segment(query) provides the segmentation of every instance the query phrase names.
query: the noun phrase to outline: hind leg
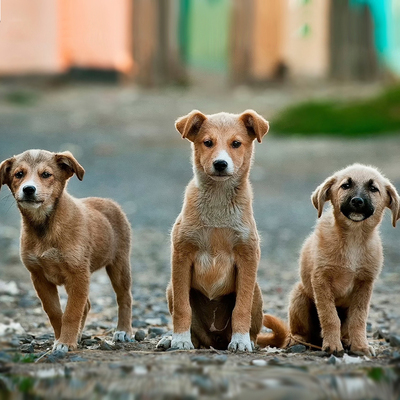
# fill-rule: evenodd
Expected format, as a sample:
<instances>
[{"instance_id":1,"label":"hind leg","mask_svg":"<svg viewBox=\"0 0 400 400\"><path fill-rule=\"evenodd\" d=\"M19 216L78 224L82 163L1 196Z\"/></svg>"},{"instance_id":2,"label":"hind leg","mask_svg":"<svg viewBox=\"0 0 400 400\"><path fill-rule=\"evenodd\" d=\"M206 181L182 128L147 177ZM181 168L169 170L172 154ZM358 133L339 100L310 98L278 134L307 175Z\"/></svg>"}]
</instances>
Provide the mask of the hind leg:
<instances>
[{"instance_id":1,"label":"hind leg","mask_svg":"<svg viewBox=\"0 0 400 400\"><path fill-rule=\"evenodd\" d=\"M290 296L288 313L289 325L291 334L295 340L297 339L304 342L315 344L319 344L320 343L315 343L318 336L320 336L320 331L318 325L318 319L315 313L315 307L314 303L305 293L302 283L300 281L292 291Z\"/></svg>"},{"instance_id":2,"label":"hind leg","mask_svg":"<svg viewBox=\"0 0 400 400\"><path fill-rule=\"evenodd\" d=\"M129 260L119 261L106 267L107 274L108 274L116 295L118 306L118 323L116 332L114 334L114 341L130 341L132 333L131 321L132 319L132 305L131 282L131 269Z\"/></svg>"},{"instance_id":3,"label":"hind leg","mask_svg":"<svg viewBox=\"0 0 400 400\"><path fill-rule=\"evenodd\" d=\"M254 291L252 308L251 313L251 318L250 337L253 347L256 342L257 336L260 332L262 327L263 315L263 303L261 290L257 281L256 283Z\"/></svg>"},{"instance_id":4,"label":"hind leg","mask_svg":"<svg viewBox=\"0 0 400 400\"><path fill-rule=\"evenodd\" d=\"M87 301L82 318L80 326L80 328L78 336L78 344L81 340L81 339L87 316L89 311L90 311L91 305L90 301L88 298Z\"/></svg>"}]
</instances>

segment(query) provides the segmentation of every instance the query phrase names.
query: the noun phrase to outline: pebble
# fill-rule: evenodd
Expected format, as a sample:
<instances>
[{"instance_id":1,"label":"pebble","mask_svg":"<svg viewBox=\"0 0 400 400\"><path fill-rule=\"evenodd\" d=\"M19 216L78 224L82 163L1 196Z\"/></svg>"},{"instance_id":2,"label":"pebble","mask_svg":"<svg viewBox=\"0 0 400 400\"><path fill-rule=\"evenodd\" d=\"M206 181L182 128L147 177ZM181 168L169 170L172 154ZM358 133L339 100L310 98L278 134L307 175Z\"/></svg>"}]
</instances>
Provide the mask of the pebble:
<instances>
[{"instance_id":1,"label":"pebble","mask_svg":"<svg viewBox=\"0 0 400 400\"><path fill-rule=\"evenodd\" d=\"M390 346L395 347L400 347L400 335L395 335L393 334L389 336L389 340Z\"/></svg>"},{"instance_id":2,"label":"pebble","mask_svg":"<svg viewBox=\"0 0 400 400\"><path fill-rule=\"evenodd\" d=\"M208 376L196 375L194 375L191 380L191 381L193 385L198 387L201 395L213 395L215 396L216 393L215 386L211 380Z\"/></svg>"},{"instance_id":3,"label":"pebble","mask_svg":"<svg viewBox=\"0 0 400 400\"><path fill-rule=\"evenodd\" d=\"M376 339L388 339L388 331L385 329L381 329L383 328L379 329L373 333L373 338Z\"/></svg>"},{"instance_id":4,"label":"pebble","mask_svg":"<svg viewBox=\"0 0 400 400\"><path fill-rule=\"evenodd\" d=\"M30 343L28 344L22 344L20 348L20 351L23 353L34 353L34 346Z\"/></svg>"},{"instance_id":5,"label":"pebble","mask_svg":"<svg viewBox=\"0 0 400 400\"><path fill-rule=\"evenodd\" d=\"M297 345L292 346L288 348L286 352L289 353L302 353L306 351L306 346L305 346L301 344L297 344Z\"/></svg>"},{"instance_id":6,"label":"pebble","mask_svg":"<svg viewBox=\"0 0 400 400\"><path fill-rule=\"evenodd\" d=\"M106 351L111 351L115 349L109 344L105 341L102 341L100 344L100 349Z\"/></svg>"},{"instance_id":7,"label":"pebble","mask_svg":"<svg viewBox=\"0 0 400 400\"><path fill-rule=\"evenodd\" d=\"M98 341L95 339L84 339L86 340L82 340L82 342L81 342L83 346L92 346L98 344Z\"/></svg>"},{"instance_id":8,"label":"pebble","mask_svg":"<svg viewBox=\"0 0 400 400\"><path fill-rule=\"evenodd\" d=\"M325 351L320 350L318 351L314 351L310 354L313 356L318 357L325 357L329 356L329 353L325 352Z\"/></svg>"},{"instance_id":9,"label":"pebble","mask_svg":"<svg viewBox=\"0 0 400 400\"><path fill-rule=\"evenodd\" d=\"M139 342L144 340L146 336L146 335L145 331L141 330L138 330L135 334L135 340L137 340Z\"/></svg>"},{"instance_id":10,"label":"pebble","mask_svg":"<svg viewBox=\"0 0 400 400\"><path fill-rule=\"evenodd\" d=\"M145 328L149 325L144 321L140 320L134 320L132 323L132 327L137 328Z\"/></svg>"},{"instance_id":11,"label":"pebble","mask_svg":"<svg viewBox=\"0 0 400 400\"><path fill-rule=\"evenodd\" d=\"M46 362L51 363L55 363L64 358L66 358L65 357L67 353L62 351L56 351L49 354L46 359Z\"/></svg>"},{"instance_id":12,"label":"pebble","mask_svg":"<svg viewBox=\"0 0 400 400\"><path fill-rule=\"evenodd\" d=\"M333 355L331 355L327 361L327 364L331 365L335 365L341 362L340 361L337 357L336 357Z\"/></svg>"},{"instance_id":13,"label":"pebble","mask_svg":"<svg viewBox=\"0 0 400 400\"><path fill-rule=\"evenodd\" d=\"M166 330L162 328L156 327L149 327L148 332L150 334L155 334L156 336L160 336L166 333Z\"/></svg>"},{"instance_id":14,"label":"pebble","mask_svg":"<svg viewBox=\"0 0 400 400\"><path fill-rule=\"evenodd\" d=\"M260 359L255 359L251 361L251 364L259 367L263 367L267 365L267 361Z\"/></svg>"}]
</instances>

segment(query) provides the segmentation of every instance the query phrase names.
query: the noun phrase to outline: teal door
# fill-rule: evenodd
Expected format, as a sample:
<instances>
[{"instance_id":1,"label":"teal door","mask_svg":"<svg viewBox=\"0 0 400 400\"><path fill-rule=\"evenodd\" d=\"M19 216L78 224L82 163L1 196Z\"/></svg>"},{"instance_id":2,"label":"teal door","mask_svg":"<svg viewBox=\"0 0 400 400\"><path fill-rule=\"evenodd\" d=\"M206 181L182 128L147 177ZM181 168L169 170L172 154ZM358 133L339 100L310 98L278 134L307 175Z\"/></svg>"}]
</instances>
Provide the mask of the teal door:
<instances>
[{"instance_id":1,"label":"teal door","mask_svg":"<svg viewBox=\"0 0 400 400\"><path fill-rule=\"evenodd\" d=\"M183 56L188 66L196 69L220 72L224 72L228 70L229 46L229 40L231 9L231 0L181 0L180 43Z\"/></svg>"}]
</instances>

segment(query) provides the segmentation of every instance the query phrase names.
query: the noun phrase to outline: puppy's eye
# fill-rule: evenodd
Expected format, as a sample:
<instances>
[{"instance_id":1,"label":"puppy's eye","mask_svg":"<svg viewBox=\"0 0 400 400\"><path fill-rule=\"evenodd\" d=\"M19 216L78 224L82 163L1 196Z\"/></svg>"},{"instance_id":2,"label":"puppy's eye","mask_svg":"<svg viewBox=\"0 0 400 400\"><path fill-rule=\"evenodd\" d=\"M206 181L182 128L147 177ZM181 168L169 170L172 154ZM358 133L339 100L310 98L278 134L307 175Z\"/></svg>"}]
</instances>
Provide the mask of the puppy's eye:
<instances>
[{"instance_id":1,"label":"puppy's eye","mask_svg":"<svg viewBox=\"0 0 400 400\"><path fill-rule=\"evenodd\" d=\"M242 143L238 141L233 141L232 143L232 147L235 148L236 148L240 147Z\"/></svg>"},{"instance_id":2,"label":"puppy's eye","mask_svg":"<svg viewBox=\"0 0 400 400\"><path fill-rule=\"evenodd\" d=\"M372 185L371 185L369 189L370 189L371 192L379 192L379 189L376 187Z\"/></svg>"},{"instance_id":3,"label":"puppy's eye","mask_svg":"<svg viewBox=\"0 0 400 400\"><path fill-rule=\"evenodd\" d=\"M21 179L24 175L25 174L21 171L18 172L14 174L16 175L14 175L17 179Z\"/></svg>"},{"instance_id":4,"label":"puppy's eye","mask_svg":"<svg viewBox=\"0 0 400 400\"><path fill-rule=\"evenodd\" d=\"M53 175L46 171L42 173L41 176L42 178L46 179L50 177L51 176Z\"/></svg>"},{"instance_id":5,"label":"puppy's eye","mask_svg":"<svg viewBox=\"0 0 400 400\"><path fill-rule=\"evenodd\" d=\"M345 183L341 185L341 188L345 190L350 189L351 186L350 183Z\"/></svg>"},{"instance_id":6,"label":"puppy's eye","mask_svg":"<svg viewBox=\"0 0 400 400\"><path fill-rule=\"evenodd\" d=\"M213 146L213 142L210 140L206 140L205 142L204 140L204 144L206 147L210 147L209 148Z\"/></svg>"}]
</instances>

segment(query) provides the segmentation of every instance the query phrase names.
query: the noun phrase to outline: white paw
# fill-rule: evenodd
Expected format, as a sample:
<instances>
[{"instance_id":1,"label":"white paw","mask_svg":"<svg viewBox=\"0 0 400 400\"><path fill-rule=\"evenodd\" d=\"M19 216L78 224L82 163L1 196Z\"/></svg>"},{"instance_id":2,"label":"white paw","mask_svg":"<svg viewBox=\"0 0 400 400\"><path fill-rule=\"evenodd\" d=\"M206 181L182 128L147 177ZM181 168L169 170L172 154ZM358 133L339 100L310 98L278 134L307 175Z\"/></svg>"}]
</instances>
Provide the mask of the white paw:
<instances>
[{"instance_id":1,"label":"white paw","mask_svg":"<svg viewBox=\"0 0 400 400\"><path fill-rule=\"evenodd\" d=\"M130 336L127 332L123 331L116 331L113 336L113 341L116 342L130 342Z\"/></svg>"},{"instance_id":2,"label":"white paw","mask_svg":"<svg viewBox=\"0 0 400 400\"><path fill-rule=\"evenodd\" d=\"M243 334L237 333L233 333L231 341L228 346L228 350L235 352L239 351L240 352L246 352L244 351L252 352L255 345L251 342L249 333Z\"/></svg>"},{"instance_id":3,"label":"white paw","mask_svg":"<svg viewBox=\"0 0 400 400\"><path fill-rule=\"evenodd\" d=\"M190 330L183 333L173 333L172 335L171 348L177 348L180 350L187 350L194 349L194 347L192 343L191 338Z\"/></svg>"},{"instance_id":4,"label":"white paw","mask_svg":"<svg viewBox=\"0 0 400 400\"><path fill-rule=\"evenodd\" d=\"M69 346L65 344L58 342L58 340L57 339L54 343L52 352L60 351L61 352L67 353L69 349Z\"/></svg>"}]
</instances>

